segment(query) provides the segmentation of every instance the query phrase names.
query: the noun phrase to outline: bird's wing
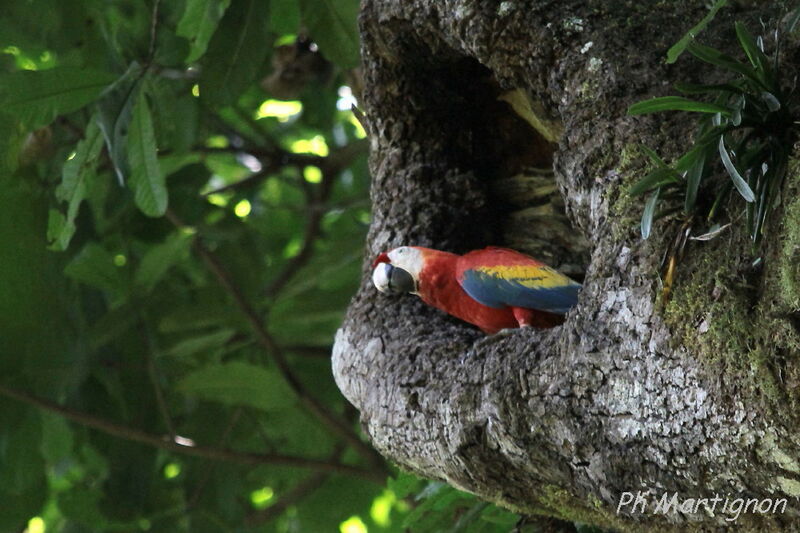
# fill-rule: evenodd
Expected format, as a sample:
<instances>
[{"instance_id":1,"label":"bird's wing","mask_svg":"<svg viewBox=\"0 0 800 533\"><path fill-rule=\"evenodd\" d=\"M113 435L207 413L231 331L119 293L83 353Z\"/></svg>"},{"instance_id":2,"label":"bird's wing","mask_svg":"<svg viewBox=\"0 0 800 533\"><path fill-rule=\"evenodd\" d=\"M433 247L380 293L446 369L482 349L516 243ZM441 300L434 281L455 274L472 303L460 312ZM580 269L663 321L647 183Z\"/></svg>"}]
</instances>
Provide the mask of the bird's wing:
<instances>
[{"instance_id":1,"label":"bird's wing","mask_svg":"<svg viewBox=\"0 0 800 533\"><path fill-rule=\"evenodd\" d=\"M576 302L581 285L555 270L521 253L501 248L488 248L466 254L459 259L457 266L457 278L461 286L469 296L484 305L495 308L511 306L562 314L566 313Z\"/></svg>"}]
</instances>

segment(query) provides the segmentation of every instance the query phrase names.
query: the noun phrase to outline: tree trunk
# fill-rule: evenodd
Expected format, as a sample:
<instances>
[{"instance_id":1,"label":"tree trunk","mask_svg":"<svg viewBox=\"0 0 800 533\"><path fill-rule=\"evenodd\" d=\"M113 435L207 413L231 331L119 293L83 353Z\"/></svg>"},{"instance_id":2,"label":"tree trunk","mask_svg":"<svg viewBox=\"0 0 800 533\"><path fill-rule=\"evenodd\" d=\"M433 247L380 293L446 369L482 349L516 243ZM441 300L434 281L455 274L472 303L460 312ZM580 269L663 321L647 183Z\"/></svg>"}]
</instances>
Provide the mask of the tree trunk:
<instances>
[{"instance_id":1,"label":"tree trunk","mask_svg":"<svg viewBox=\"0 0 800 533\"><path fill-rule=\"evenodd\" d=\"M792 164L779 210L771 217L758 268L742 222L711 242L691 242L679 266L671 302L658 304L660 263L681 223L668 219L655 223L654 236L643 242L637 228L643 202L625 192L649 167L638 147L643 142L668 158L684 151L695 128L694 116L672 113L630 118L625 109L636 100L672 93L671 82L709 80L715 68L683 56L673 67L664 64L665 51L707 12L702 2L679 3L653 2L364 0L361 13L366 117L372 145L371 157L373 214L362 285L336 338L333 365L338 387L360 411L363 425L377 450L406 470L448 483L521 513L547 515L628 531L713 531L733 523L731 509L686 505L681 511L658 514L655 503L665 493L679 498L788 499L784 512L741 512L734 524L745 531L787 530L800 516L800 446L797 405L800 305L800 205L796 167ZM487 336L409 296L393 298L378 293L370 283L369 260L380 252L405 243L460 252L502 242L509 206L493 197L493 184L553 156L556 182L570 223L591 244L580 301L562 326L548 330L523 329L506 336ZM776 7L723 8L700 39L737 55L733 19L743 20L756 33L764 20L768 47L781 14ZM796 38L783 43L785 79L792 80L798 59ZM649 490L646 509L619 506L623 494ZM498 95L521 88L531 109L502 102ZM534 238L541 226L532 223L525 230ZM553 155L546 138L558 139Z\"/></svg>"}]
</instances>

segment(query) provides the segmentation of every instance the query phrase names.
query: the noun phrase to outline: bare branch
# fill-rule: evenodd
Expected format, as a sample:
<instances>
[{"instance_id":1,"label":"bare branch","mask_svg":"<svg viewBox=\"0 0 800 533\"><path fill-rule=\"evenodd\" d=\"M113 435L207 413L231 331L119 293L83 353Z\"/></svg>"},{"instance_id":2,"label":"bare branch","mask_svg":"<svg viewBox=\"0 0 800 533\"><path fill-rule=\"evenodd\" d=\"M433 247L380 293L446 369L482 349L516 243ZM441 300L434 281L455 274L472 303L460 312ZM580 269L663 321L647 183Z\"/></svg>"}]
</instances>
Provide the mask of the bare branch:
<instances>
[{"instance_id":1,"label":"bare branch","mask_svg":"<svg viewBox=\"0 0 800 533\"><path fill-rule=\"evenodd\" d=\"M195 253L203 260L218 282L230 295L251 326L259 343L265 351L271 355L281 375L305 407L332 432L346 441L383 477L389 474L385 463L379 454L359 437L352 428L311 394L299 380L290 367L282 350L265 328L261 318L238 287L233 281L216 256L204 246L199 238L194 238L192 245ZM171 210L167 210L166 216L178 229L186 226Z\"/></svg>"},{"instance_id":2,"label":"bare branch","mask_svg":"<svg viewBox=\"0 0 800 533\"><path fill-rule=\"evenodd\" d=\"M330 476L329 473L317 472L309 475L306 479L299 482L274 503L267 508L253 512L245 518L244 523L248 526L255 526L262 525L279 516L288 508L296 504L322 486ZM331 455L331 460L338 461L343 451L343 447L339 446Z\"/></svg>"},{"instance_id":3,"label":"bare branch","mask_svg":"<svg viewBox=\"0 0 800 533\"><path fill-rule=\"evenodd\" d=\"M186 505L187 509L193 508L199 500L200 497L212 475L214 465L211 465L210 467L204 470L203 475L192 495L189 499ZM217 444L218 447L225 447L232 431L244 411L243 407L236 407L220 437Z\"/></svg>"},{"instance_id":4,"label":"bare branch","mask_svg":"<svg viewBox=\"0 0 800 533\"><path fill-rule=\"evenodd\" d=\"M287 352L304 357L322 358L327 359L331 358L332 346L315 346L293 345L287 345L282 348Z\"/></svg>"},{"instance_id":5,"label":"bare branch","mask_svg":"<svg viewBox=\"0 0 800 533\"><path fill-rule=\"evenodd\" d=\"M171 440L175 440L176 432L175 427L164 397L163 391L159 382L159 373L156 364L154 354L158 352L155 340L150 329L143 311L139 309L139 330L145 346L145 353L144 355L149 379L151 383L158 408Z\"/></svg>"},{"instance_id":6,"label":"bare branch","mask_svg":"<svg viewBox=\"0 0 800 533\"><path fill-rule=\"evenodd\" d=\"M364 469L356 466L323 460L271 453L265 454L242 452L194 444L190 445L182 444L165 436L156 435L126 426L92 415L74 410L24 392L0 384L0 395L51 412L56 413L71 421L116 437L150 446L191 456L251 465L272 464L330 472L334 472L354 476L383 485L385 481L385 474L381 471Z\"/></svg>"}]
</instances>

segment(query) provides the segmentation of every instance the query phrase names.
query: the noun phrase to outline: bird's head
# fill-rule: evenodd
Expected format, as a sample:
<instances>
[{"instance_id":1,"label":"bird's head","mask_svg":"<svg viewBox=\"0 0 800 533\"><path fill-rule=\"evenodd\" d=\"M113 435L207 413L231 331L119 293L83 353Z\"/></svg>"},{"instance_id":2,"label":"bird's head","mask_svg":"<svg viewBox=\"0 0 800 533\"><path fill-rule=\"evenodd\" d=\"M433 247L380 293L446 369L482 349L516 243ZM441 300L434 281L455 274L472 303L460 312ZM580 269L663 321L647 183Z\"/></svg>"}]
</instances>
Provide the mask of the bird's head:
<instances>
[{"instance_id":1,"label":"bird's head","mask_svg":"<svg viewBox=\"0 0 800 533\"><path fill-rule=\"evenodd\" d=\"M403 246L380 254L373 263L373 270L372 279L375 286L379 291L389 294L411 293L418 295L420 274L424 266L424 256L425 250L418 247Z\"/></svg>"}]
</instances>

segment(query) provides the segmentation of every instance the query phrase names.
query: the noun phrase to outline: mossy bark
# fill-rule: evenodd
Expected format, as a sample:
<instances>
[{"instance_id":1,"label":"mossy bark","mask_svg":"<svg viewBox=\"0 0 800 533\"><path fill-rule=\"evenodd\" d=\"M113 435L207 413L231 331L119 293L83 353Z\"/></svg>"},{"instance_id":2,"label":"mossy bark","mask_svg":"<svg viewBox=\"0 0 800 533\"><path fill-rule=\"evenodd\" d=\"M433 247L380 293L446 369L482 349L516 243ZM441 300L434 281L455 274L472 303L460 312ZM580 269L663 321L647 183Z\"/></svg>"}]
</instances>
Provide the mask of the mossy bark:
<instances>
[{"instance_id":1,"label":"mossy bark","mask_svg":"<svg viewBox=\"0 0 800 533\"><path fill-rule=\"evenodd\" d=\"M646 171L647 163L636 147L642 141L669 158L684 148L695 127L690 114L626 117L627 105L649 96L668 94L670 82L703 80L710 71L685 57L670 67L663 62L666 49L706 12L702 2L651 2L364 0L361 17L365 88L364 103L371 142L373 222L369 233L363 283L337 336L333 360L335 377L343 393L360 410L363 427L378 450L405 469L446 482L512 509L632 531L712 531L731 524L724 513L676 512L665 515L617 510L622 493L649 489L654 497L677 491L680 497L789 498L785 513L741 513L735 524L744 531L787 531L800 516L800 450L797 409L800 352L799 315L800 206L796 165L787 182L783 207L772 217L758 267L743 227L734 227L711 243L691 243L679 267L671 302L660 304L659 264L679 224L668 219L656 223L654 238L642 242L637 225L642 203L627 196L624 189ZM394 299L378 294L369 281L369 258L397 245L422 245L459 252L502 242L503 205L491 200L491 180L504 177L529 158L518 138L524 131L507 118L511 105L497 106L497 91L524 90L540 119L564 125L554 157L555 178L573 228L592 245L580 301L563 326L545 331L526 329L507 336L488 336L409 297ZM760 17L769 29L777 24L777 7L723 9L702 40L736 53L733 16L757 26ZM786 65L798 64L797 41L784 42Z\"/></svg>"}]
</instances>

